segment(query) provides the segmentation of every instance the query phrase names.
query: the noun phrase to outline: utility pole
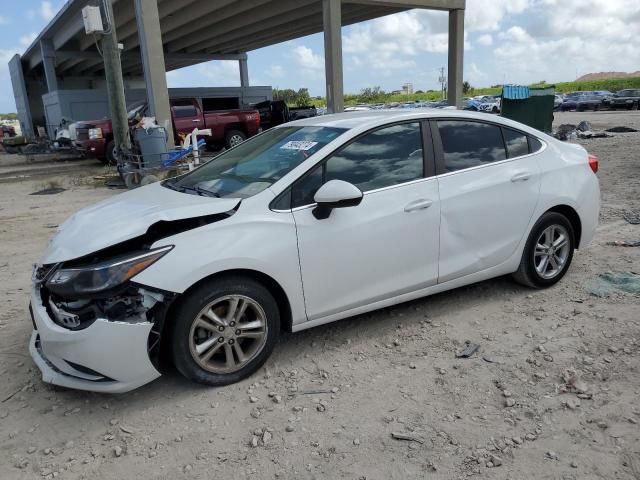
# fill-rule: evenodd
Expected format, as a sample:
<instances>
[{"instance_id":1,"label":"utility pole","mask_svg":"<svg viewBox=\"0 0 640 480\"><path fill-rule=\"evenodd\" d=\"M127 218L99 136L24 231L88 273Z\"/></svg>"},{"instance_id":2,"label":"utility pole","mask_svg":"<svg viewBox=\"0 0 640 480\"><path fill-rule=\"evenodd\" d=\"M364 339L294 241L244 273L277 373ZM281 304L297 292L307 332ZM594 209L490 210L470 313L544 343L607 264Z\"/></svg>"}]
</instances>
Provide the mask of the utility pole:
<instances>
[{"instance_id":1,"label":"utility pole","mask_svg":"<svg viewBox=\"0 0 640 480\"><path fill-rule=\"evenodd\" d=\"M445 71L445 67L440 67L440 73L438 81L441 83L441 86L442 100L445 100L445 85L447 81L447 79L444 72Z\"/></svg>"},{"instance_id":2,"label":"utility pole","mask_svg":"<svg viewBox=\"0 0 640 480\"><path fill-rule=\"evenodd\" d=\"M118 152L131 149L131 143L129 133L129 129L122 71L120 53L117 40L114 18L111 0L101 0L101 13L107 24L106 28L101 40L101 45L104 64L108 97L111 108L112 122L115 147Z\"/></svg>"}]
</instances>

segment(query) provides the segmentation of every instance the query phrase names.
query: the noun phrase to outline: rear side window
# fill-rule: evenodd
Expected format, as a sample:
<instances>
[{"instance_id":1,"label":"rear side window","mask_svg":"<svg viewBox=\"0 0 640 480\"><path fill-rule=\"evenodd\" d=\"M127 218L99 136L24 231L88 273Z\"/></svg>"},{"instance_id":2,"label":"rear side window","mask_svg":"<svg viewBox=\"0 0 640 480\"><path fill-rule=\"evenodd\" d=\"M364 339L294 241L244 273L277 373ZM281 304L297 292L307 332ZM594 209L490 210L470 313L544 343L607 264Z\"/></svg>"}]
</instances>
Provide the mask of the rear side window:
<instances>
[{"instance_id":1,"label":"rear side window","mask_svg":"<svg viewBox=\"0 0 640 480\"><path fill-rule=\"evenodd\" d=\"M444 167L447 172L451 172L490 163L507 159L505 146L500 126L478 122L455 120L444 120L437 123L441 138L444 161Z\"/></svg>"},{"instance_id":2,"label":"rear side window","mask_svg":"<svg viewBox=\"0 0 640 480\"><path fill-rule=\"evenodd\" d=\"M173 106L173 110L175 118L181 118L192 117L197 116L197 109L192 105L188 106Z\"/></svg>"},{"instance_id":3,"label":"rear side window","mask_svg":"<svg viewBox=\"0 0 640 480\"><path fill-rule=\"evenodd\" d=\"M530 153L534 153L538 151L542 148L542 144L537 138L533 137L528 137L529 145L529 149Z\"/></svg>"},{"instance_id":4,"label":"rear side window","mask_svg":"<svg viewBox=\"0 0 640 480\"><path fill-rule=\"evenodd\" d=\"M524 134L504 127L503 131L507 152L508 158L512 158L527 155L529 151L528 137Z\"/></svg>"}]
</instances>

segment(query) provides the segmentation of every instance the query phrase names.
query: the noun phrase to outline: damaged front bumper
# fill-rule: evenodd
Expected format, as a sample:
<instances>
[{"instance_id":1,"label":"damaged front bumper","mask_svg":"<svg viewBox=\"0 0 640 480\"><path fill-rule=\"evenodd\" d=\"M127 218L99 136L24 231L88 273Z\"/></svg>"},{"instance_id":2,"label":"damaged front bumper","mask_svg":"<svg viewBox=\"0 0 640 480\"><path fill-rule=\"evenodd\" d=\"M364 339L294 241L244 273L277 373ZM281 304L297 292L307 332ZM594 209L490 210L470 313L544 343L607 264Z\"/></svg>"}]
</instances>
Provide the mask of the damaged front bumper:
<instances>
[{"instance_id":1,"label":"damaged front bumper","mask_svg":"<svg viewBox=\"0 0 640 480\"><path fill-rule=\"evenodd\" d=\"M88 327L78 330L72 330L59 325L51 318L50 312L44 304L40 288L36 283L33 288L31 296L31 310L34 327L29 348L31 356L42 373L43 381L65 387L90 391L109 393L127 392L150 382L160 376L149 355L150 335L155 336L152 332L155 323L141 318L131 321L116 321L105 318L96 318Z\"/></svg>"}]
</instances>

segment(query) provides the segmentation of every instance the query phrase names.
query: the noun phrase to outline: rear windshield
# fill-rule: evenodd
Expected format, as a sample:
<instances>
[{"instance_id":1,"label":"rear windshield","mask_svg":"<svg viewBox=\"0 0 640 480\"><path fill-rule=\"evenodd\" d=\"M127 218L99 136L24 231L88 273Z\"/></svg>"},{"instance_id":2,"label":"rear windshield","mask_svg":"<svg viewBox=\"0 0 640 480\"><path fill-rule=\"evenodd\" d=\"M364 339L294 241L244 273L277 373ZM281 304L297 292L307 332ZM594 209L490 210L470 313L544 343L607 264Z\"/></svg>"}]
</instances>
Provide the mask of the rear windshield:
<instances>
[{"instance_id":1,"label":"rear windshield","mask_svg":"<svg viewBox=\"0 0 640 480\"><path fill-rule=\"evenodd\" d=\"M223 153L204 165L187 174L165 182L163 186L187 193L224 198L246 198L257 194L276 182L316 152L346 131L345 129L322 127L283 127L269 130L240 144L236 147Z\"/></svg>"}]
</instances>

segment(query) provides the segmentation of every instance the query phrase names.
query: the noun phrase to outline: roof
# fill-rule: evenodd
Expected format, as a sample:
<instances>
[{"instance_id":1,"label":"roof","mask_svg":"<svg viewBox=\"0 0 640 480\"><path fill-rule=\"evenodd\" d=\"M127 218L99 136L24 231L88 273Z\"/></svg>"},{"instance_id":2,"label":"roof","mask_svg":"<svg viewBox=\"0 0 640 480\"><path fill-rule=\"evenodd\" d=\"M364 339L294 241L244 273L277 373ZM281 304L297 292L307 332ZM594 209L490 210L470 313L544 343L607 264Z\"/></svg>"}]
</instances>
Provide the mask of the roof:
<instances>
[{"instance_id":1,"label":"roof","mask_svg":"<svg viewBox=\"0 0 640 480\"><path fill-rule=\"evenodd\" d=\"M542 133L518 122L494 114L464 110L429 108L416 108L414 109L387 109L338 113L307 118L287 123L275 128L281 128L293 126L310 126L365 130L389 123L430 118L454 118L480 120L512 127L538 136Z\"/></svg>"},{"instance_id":2,"label":"roof","mask_svg":"<svg viewBox=\"0 0 640 480\"><path fill-rule=\"evenodd\" d=\"M157 0L167 71L216 59L216 55L239 54L323 31L322 0ZM103 72L102 59L96 48L94 38L85 34L81 12L88 0L69 0L26 50L23 59L28 69L36 68L43 60L39 40L51 40L57 59L56 71L60 75L90 75ZM465 0L342 0L342 25L348 25L415 8L422 8L446 10L465 8ZM123 44L122 65L124 75L140 75L142 70L134 5L133 0L112 0L118 41Z\"/></svg>"}]
</instances>

